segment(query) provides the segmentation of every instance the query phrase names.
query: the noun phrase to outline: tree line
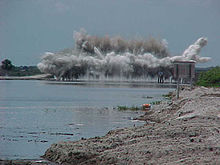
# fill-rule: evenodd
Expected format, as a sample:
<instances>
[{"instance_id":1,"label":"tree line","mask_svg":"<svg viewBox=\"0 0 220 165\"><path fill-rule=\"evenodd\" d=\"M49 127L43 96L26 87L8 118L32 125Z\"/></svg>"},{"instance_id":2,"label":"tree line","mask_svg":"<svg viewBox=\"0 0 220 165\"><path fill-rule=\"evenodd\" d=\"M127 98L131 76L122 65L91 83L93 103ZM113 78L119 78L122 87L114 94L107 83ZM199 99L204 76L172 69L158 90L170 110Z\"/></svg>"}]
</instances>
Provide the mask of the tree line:
<instances>
[{"instance_id":1,"label":"tree line","mask_svg":"<svg viewBox=\"0 0 220 165\"><path fill-rule=\"evenodd\" d=\"M8 59L5 59L1 61L0 72L0 76L29 76L33 75L42 74L38 68L36 67L38 66L17 66L13 65L12 61Z\"/></svg>"}]
</instances>

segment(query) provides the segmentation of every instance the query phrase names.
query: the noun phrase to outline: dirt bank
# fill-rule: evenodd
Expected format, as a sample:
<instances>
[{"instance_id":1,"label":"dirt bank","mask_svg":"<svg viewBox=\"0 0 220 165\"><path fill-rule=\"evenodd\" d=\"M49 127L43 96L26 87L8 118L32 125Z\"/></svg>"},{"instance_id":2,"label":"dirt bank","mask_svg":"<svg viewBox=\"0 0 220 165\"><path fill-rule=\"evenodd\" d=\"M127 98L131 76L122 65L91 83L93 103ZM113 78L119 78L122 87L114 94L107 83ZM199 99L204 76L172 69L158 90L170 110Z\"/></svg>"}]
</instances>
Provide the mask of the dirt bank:
<instances>
[{"instance_id":1,"label":"dirt bank","mask_svg":"<svg viewBox=\"0 0 220 165\"><path fill-rule=\"evenodd\" d=\"M106 135L102 137L98 137L72 142L60 142L52 145L45 153L43 157L51 161L63 164L146 164L220 164L220 89L199 87L191 91L186 89L181 92L178 101L174 96L172 99L154 107L143 116L140 117L141 120L145 120L146 122L145 126L120 129L111 131Z\"/></svg>"},{"instance_id":2,"label":"dirt bank","mask_svg":"<svg viewBox=\"0 0 220 165\"><path fill-rule=\"evenodd\" d=\"M52 76L49 74L39 74L41 75L27 76L0 76L0 80L43 80L48 79Z\"/></svg>"}]
</instances>

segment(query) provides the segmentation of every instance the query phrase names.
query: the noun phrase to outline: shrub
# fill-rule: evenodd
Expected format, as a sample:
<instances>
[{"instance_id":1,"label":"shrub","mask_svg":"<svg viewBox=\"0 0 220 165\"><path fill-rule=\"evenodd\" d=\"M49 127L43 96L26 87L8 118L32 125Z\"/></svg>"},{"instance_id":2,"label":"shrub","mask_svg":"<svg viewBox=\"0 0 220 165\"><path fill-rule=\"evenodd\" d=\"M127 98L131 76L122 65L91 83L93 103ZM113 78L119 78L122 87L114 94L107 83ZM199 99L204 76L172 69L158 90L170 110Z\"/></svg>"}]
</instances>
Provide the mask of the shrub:
<instances>
[{"instance_id":1,"label":"shrub","mask_svg":"<svg viewBox=\"0 0 220 165\"><path fill-rule=\"evenodd\" d=\"M220 67L218 66L214 68L213 68L208 71L200 73L198 81L197 80L196 85L200 86L213 87L211 86L216 87L220 87Z\"/></svg>"}]
</instances>

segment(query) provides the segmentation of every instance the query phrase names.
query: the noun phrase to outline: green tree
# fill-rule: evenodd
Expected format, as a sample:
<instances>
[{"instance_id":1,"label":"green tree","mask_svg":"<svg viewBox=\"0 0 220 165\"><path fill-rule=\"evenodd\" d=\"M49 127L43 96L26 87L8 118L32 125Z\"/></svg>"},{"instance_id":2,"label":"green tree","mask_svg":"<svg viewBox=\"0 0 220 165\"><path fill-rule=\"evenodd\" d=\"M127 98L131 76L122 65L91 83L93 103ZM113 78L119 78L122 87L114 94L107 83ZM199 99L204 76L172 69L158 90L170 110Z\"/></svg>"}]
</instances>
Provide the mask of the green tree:
<instances>
[{"instance_id":1,"label":"green tree","mask_svg":"<svg viewBox=\"0 0 220 165\"><path fill-rule=\"evenodd\" d=\"M11 61L7 59L3 60L2 63L1 68L5 70L11 70L13 66Z\"/></svg>"}]
</instances>

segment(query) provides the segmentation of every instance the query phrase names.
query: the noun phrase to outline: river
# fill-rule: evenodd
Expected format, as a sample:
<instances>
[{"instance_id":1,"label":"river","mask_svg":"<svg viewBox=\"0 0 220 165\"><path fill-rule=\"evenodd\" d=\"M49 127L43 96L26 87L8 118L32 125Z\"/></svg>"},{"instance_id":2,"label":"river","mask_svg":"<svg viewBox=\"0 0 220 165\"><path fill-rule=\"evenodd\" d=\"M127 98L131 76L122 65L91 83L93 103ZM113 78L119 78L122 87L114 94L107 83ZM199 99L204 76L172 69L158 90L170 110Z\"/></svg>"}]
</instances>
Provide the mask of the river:
<instances>
[{"instance_id":1,"label":"river","mask_svg":"<svg viewBox=\"0 0 220 165\"><path fill-rule=\"evenodd\" d=\"M148 88L143 86L126 84L122 85L118 84L102 84L98 83L94 85L82 83L64 83L45 81L23 80L0 80L0 159L38 159L52 143L59 141L80 140L78 139L105 135L110 130L118 128L142 125L145 123L144 122L133 120L132 119L144 113L141 111L121 111L117 110L116 106L141 106L142 104L163 99L162 95L174 90L170 88Z\"/></svg>"}]
</instances>

